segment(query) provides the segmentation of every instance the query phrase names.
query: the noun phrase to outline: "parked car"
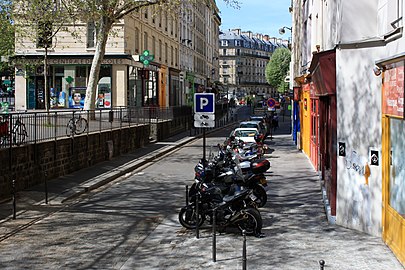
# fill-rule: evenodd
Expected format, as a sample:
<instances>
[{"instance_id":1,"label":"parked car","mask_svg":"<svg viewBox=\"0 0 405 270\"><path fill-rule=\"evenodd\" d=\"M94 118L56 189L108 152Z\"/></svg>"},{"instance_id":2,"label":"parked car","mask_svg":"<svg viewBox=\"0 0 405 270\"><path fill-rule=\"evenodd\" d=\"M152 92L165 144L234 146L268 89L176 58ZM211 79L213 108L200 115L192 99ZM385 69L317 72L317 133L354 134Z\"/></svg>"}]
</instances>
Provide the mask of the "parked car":
<instances>
[{"instance_id":1,"label":"parked car","mask_svg":"<svg viewBox=\"0 0 405 270\"><path fill-rule=\"evenodd\" d=\"M261 121L244 121L240 123L239 127L242 128L255 128L261 133L265 135L267 135L267 129L265 124Z\"/></svg>"},{"instance_id":2,"label":"parked car","mask_svg":"<svg viewBox=\"0 0 405 270\"><path fill-rule=\"evenodd\" d=\"M229 137L234 136L236 140L241 140L246 143L254 143L255 141L254 136L255 138L255 135L259 134L259 133L258 129L254 128L236 128L231 132Z\"/></svg>"}]
</instances>

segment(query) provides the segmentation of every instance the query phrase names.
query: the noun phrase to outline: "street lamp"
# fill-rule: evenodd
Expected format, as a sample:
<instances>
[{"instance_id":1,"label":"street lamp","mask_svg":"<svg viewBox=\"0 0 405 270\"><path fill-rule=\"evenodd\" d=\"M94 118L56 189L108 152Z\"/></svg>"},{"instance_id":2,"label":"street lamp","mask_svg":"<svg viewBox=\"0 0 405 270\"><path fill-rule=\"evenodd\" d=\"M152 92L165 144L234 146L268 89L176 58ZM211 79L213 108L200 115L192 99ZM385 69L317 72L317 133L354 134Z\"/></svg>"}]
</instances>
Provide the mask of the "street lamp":
<instances>
[{"instance_id":1,"label":"street lamp","mask_svg":"<svg viewBox=\"0 0 405 270\"><path fill-rule=\"evenodd\" d=\"M285 26L279 29L279 34L283 35L284 33L285 35L285 29L286 29L292 32L292 28L291 27L287 27Z\"/></svg>"}]
</instances>

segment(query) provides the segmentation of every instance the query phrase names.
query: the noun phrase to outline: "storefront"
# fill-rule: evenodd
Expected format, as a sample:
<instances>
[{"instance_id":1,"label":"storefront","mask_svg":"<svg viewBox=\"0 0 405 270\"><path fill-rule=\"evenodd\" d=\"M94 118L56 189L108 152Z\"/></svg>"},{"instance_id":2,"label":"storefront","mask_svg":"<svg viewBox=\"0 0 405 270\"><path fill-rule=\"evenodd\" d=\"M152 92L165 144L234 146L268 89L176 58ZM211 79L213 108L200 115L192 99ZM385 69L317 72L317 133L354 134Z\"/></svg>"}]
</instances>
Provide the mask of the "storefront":
<instances>
[{"instance_id":1,"label":"storefront","mask_svg":"<svg viewBox=\"0 0 405 270\"><path fill-rule=\"evenodd\" d=\"M313 86L311 89L311 104L312 102L311 119L312 126L311 135L311 160L317 170L321 171L324 186L330 203L332 217L336 215L337 172L337 119L336 96L336 54L335 49L314 54L311 63L310 69Z\"/></svg>"},{"instance_id":2,"label":"storefront","mask_svg":"<svg viewBox=\"0 0 405 270\"><path fill-rule=\"evenodd\" d=\"M405 159L404 155L405 151L405 132L404 109L404 69L405 55L400 57L383 61L377 64L384 70L383 76L382 103L383 144L382 151L383 173L383 239L396 255L401 262L405 264Z\"/></svg>"},{"instance_id":3,"label":"storefront","mask_svg":"<svg viewBox=\"0 0 405 270\"><path fill-rule=\"evenodd\" d=\"M141 64L127 58L107 58L104 59L100 68L99 79L96 90L96 108L110 108L114 106L138 105L153 104L157 103L157 68L144 71ZM79 58L61 58L54 56L48 58L47 81L47 85L50 109L73 108L83 108L91 68L92 58L87 57ZM31 59L17 60L16 71L16 83L17 89L25 89L16 93L16 108L21 109L45 109L45 81L43 63L43 59L33 58ZM142 85L142 78L144 82Z\"/></svg>"},{"instance_id":4,"label":"storefront","mask_svg":"<svg viewBox=\"0 0 405 270\"><path fill-rule=\"evenodd\" d=\"M309 157L310 157L310 147L311 125L311 112L310 91L311 83L306 83L302 85L302 90L300 94L300 125L301 123L300 131L301 129L300 136L300 142L301 148L305 154Z\"/></svg>"}]
</instances>

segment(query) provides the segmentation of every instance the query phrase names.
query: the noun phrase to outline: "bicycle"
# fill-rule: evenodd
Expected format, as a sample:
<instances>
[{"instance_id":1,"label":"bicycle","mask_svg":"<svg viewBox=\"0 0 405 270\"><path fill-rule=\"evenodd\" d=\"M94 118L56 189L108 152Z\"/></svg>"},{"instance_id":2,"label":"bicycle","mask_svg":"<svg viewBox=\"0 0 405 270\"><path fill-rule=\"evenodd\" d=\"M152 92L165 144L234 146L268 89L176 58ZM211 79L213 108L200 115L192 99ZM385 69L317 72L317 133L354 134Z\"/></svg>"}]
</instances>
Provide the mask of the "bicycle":
<instances>
[{"instance_id":1,"label":"bicycle","mask_svg":"<svg viewBox=\"0 0 405 270\"><path fill-rule=\"evenodd\" d=\"M66 135L69 137L76 135L79 135L83 133L87 130L88 126L88 124L87 119L83 118L80 114L77 116L74 115L69 121L68 121L66 129Z\"/></svg>"},{"instance_id":2,"label":"bicycle","mask_svg":"<svg viewBox=\"0 0 405 270\"><path fill-rule=\"evenodd\" d=\"M3 146L7 144L10 140L11 137L11 143L16 145L19 146L25 142L26 137L28 137L28 136L25 125L21 120L21 119L20 115L18 115L10 132L9 127L9 123L10 115L3 115L2 117L2 121L0 121L0 145Z\"/></svg>"}]
</instances>

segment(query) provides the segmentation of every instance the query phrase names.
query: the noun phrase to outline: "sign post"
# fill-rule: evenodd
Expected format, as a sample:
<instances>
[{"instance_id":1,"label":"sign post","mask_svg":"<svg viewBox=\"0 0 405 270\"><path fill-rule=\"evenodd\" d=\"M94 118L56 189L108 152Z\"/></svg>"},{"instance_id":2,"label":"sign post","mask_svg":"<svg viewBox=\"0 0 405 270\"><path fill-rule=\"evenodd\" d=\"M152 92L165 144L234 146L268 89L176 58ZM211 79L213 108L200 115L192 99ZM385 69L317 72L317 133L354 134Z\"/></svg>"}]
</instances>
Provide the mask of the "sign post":
<instances>
[{"instance_id":1,"label":"sign post","mask_svg":"<svg viewBox=\"0 0 405 270\"><path fill-rule=\"evenodd\" d=\"M206 143L205 128L215 127L215 95L212 93L194 93L194 127L203 128L203 158L205 161L206 155Z\"/></svg>"}]
</instances>

